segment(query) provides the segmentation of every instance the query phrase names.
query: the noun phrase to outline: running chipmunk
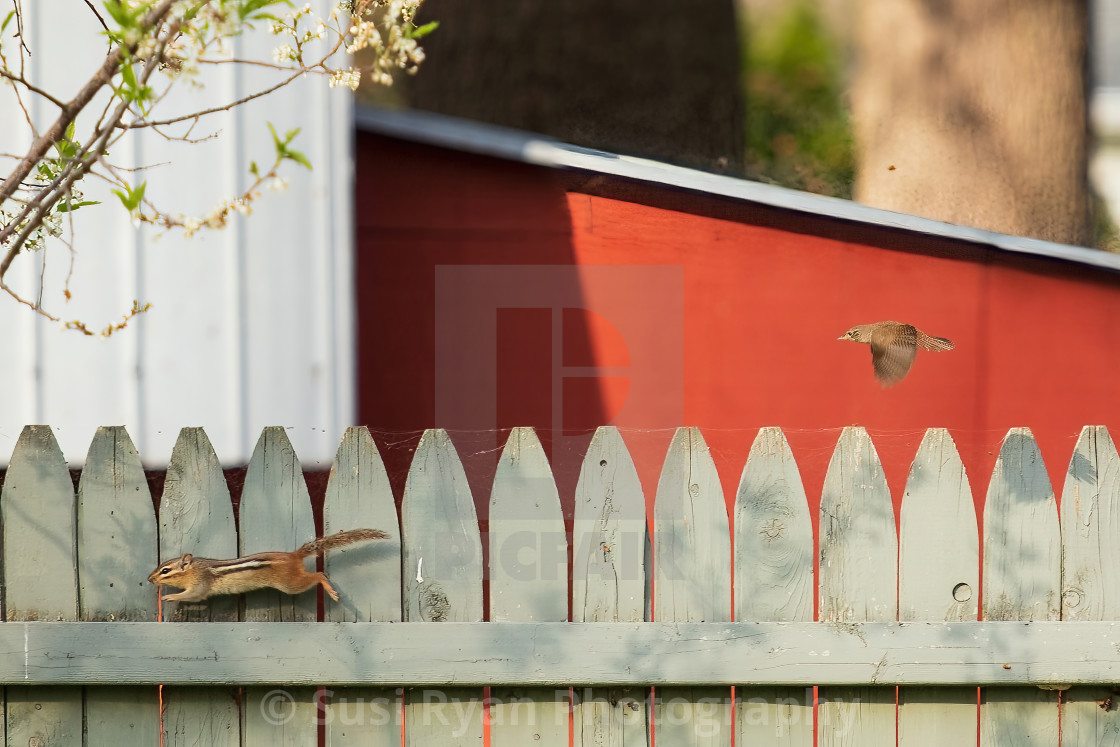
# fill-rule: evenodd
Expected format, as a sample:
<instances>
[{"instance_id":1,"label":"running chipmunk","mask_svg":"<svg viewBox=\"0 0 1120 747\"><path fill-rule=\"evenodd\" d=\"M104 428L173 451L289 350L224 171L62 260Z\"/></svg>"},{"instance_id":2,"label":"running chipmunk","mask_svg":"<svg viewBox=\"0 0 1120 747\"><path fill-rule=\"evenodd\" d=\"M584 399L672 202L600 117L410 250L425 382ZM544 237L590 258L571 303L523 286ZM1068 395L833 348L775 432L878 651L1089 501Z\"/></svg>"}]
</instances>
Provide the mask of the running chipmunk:
<instances>
[{"instance_id":1,"label":"running chipmunk","mask_svg":"<svg viewBox=\"0 0 1120 747\"><path fill-rule=\"evenodd\" d=\"M160 565L148 576L148 580L158 586L173 586L184 590L164 597L165 601L200 602L214 596L238 594L265 588L273 588L288 594L299 594L318 584L337 602L340 596L323 573L307 571L303 559L321 554L328 550L367 540L386 539L390 536L382 530L366 529L355 529L312 540L293 552L265 552L227 560L219 560L195 557L189 553Z\"/></svg>"}]
</instances>

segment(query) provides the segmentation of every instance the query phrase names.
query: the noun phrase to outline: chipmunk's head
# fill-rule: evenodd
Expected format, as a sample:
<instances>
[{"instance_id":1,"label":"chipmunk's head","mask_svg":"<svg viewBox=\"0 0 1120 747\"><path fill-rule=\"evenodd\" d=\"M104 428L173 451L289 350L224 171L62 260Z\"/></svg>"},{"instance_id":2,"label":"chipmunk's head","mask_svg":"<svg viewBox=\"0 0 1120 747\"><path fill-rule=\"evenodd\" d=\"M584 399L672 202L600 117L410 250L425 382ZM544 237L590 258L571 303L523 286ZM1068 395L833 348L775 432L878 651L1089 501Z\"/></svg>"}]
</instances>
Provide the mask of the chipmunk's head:
<instances>
[{"instance_id":1,"label":"chipmunk's head","mask_svg":"<svg viewBox=\"0 0 1120 747\"><path fill-rule=\"evenodd\" d=\"M167 561L155 569L148 577L149 581L157 585L163 585L182 586L175 581L178 579L191 568L193 558L191 554L184 554L182 557Z\"/></svg>"}]
</instances>

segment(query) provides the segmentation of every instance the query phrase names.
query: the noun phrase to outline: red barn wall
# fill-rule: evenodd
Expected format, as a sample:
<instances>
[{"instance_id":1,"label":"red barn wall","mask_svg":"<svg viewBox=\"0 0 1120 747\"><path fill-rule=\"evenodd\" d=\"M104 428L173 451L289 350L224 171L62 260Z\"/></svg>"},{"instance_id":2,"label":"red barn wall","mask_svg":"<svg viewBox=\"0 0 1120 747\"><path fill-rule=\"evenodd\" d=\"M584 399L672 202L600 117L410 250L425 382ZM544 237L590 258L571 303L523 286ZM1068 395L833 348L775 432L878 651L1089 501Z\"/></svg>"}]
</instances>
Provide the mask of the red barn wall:
<instances>
[{"instance_id":1,"label":"red barn wall","mask_svg":"<svg viewBox=\"0 0 1120 747\"><path fill-rule=\"evenodd\" d=\"M782 426L798 462L814 515L831 453L842 427L859 423L871 432L898 508L910 463L926 427L948 427L963 458L980 510L999 447L1009 427L1030 426L1058 492L1081 426L1102 423L1120 435L1120 276L1102 269L1002 252L984 246L597 176L566 172L359 133L356 266L360 419L374 430L399 496L420 429L435 426L451 428L484 518L492 473L508 427L535 425L553 460L562 500L569 513L580 460L594 425L617 424L632 451L650 502L673 427L684 424L703 427L730 503L758 427ZM874 380L868 347L836 340L852 324L886 319L909 322L957 343L954 352L920 353L907 379L886 390Z\"/></svg>"}]
</instances>

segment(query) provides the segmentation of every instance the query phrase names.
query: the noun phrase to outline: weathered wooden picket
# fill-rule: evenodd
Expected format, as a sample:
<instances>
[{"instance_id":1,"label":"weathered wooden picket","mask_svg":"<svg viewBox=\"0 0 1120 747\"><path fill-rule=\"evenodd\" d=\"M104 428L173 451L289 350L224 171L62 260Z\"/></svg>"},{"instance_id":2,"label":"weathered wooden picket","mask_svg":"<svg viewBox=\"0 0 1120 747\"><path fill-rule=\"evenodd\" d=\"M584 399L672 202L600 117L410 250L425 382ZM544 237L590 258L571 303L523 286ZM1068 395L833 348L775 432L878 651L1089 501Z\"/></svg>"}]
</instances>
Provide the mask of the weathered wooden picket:
<instances>
[{"instance_id":1,"label":"weathered wooden picket","mask_svg":"<svg viewBox=\"0 0 1120 747\"><path fill-rule=\"evenodd\" d=\"M1014 428L1005 440L984 502L983 573L973 493L952 439L944 429L930 429L918 448L901 505L900 533L875 447L863 428L844 429L826 474L816 548L805 493L789 445L776 427L760 430L743 471L730 524L719 476L699 429L681 428L672 439L654 501L651 537L640 481L620 433L609 426L595 432L579 475L570 533L544 450L531 429L513 429L499 460L490 496L487 570L473 499L459 458L445 431L425 432L406 480L399 527L387 476L373 439L363 427L346 431L330 476L323 509L325 532L370 525L390 531L391 539L332 551L323 562L342 599L326 600L321 623L314 593L290 597L268 591L161 610L146 576L159 560L187 552L211 558L296 547L314 536L311 502L298 461L282 428L265 428L249 463L236 528L228 488L208 439L200 429L184 428L171 456L157 518L140 460L124 428L101 428L93 440L76 492L50 428L32 425L20 435L0 492L4 624L0 625L5 745L316 745L322 724L328 745L480 745L488 732L492 745L588 746L690 745L848 746L977 744L988 745L1059 745L1070 747L1120 745L1120 716L1111 686L1120 676L1120 461L1106 428L1084 428L1065 477L1061 513L1031 433ZM491 621L483 622L483 571L488 571Z\"/></svg>"}]
</instances>

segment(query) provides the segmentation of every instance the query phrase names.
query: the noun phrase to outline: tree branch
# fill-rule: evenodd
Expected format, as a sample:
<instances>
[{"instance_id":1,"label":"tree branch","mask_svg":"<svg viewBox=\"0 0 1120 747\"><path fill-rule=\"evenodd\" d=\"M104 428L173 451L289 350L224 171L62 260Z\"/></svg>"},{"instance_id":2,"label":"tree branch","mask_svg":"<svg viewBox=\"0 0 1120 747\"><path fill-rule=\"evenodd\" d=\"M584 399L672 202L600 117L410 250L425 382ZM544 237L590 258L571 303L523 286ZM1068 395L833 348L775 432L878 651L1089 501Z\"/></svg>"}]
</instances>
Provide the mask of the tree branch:
<instances>
[{"instance_id":1,"label":"tree branch","mask_svg":"<svg viewBox=\"0 0 1120 747\"><path fill-rule=\"evenodd\" d=\"M32 84L22 76L10 72L6 69L0 67L0 76L23 86L29 91L46 99L61 109L65 108L66 104L46 91Z\"/></svg>"},{"instance_id":2,"label":"tree branch","mask_svg":"<svg viewBox=\"0 0 1120 747\"><path fill-rule=\"evenodd\" d=\"M104 151L106 142L117 124L127 111L129 103L122 99L111 116L108 125L83 149L78 158L69 162L58 179L27 204L21 214L0 230L0 245L7 244L21 222L35 210L39 211L40 221L30 220L11 244L0 263L0 282L21 250L24 242L39 225L44 211L49 211L69 190L72 185ZM32 148L0 187L0 204L12 195L36 163L43 157L52 145L63 137L69 124L103 86L107 85L115 74L125 50L118 48L109 54L98 73L88 82L74 99L63 107L62 113L48 131L33 144ZM144 17L143 24L151 28L161 23L173 5L174 0L163 0ZM150 59L142 75L142 82L146 82L156 67L155 61L160 57L167 41L166 37L157 51Z\"/></svg>"},{"instance_id":3,"label":"tree branch","mask_svg":"<svg viewBox=\"0 0 1120 747\"><path fill-rule=\"evenodd\" d=\"M12 173L0 185L0 203L9 198L34 167L46 154L55 142L60 140L77 115L94 97L100 89L109 84L119 68L120 62L126 50L119 47L109 53L101 67L72 100L63 105L61 114L46 132L34 142L27 155L22 158ZM143 24L150 27L162 22L176 0L162 0L144 17ZM12 232L6 227L0 234L0 244L4 244ZM5 257L5 261L0 264L0 278L10 263L10 257ZM131 55L134 46L127 50Z\"/></svg>"}]
</instances>

